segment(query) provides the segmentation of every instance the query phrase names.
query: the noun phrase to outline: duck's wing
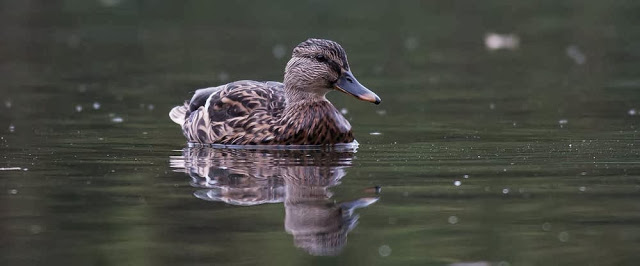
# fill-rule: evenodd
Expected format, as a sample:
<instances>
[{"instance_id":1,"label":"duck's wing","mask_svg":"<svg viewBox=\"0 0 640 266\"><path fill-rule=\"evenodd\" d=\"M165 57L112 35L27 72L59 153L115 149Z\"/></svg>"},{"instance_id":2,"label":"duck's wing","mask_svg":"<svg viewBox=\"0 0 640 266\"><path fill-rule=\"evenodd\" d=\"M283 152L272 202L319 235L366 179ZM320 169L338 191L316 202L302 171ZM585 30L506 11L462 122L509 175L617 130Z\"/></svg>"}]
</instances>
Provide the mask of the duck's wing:
<instances>
[{"instance_id":1,"label":"duck's wing","mask_svg":"<svg viewBox=\"0 0 640 266\"><path fill-rule=\"evenodd\" d=\"M272 126L274 121L280 117L284 106L284 99L283 84L278 82L237 81L222 86L198 90L188 105L177 107L185 113L185 120L183 124L183 132L190 142L209 143L244 144L255 139L261 139L266 127Z\"/></svg>"},{"instance_id":2,"label":"duck's wing","mask_svg":"<svg viewBox=\"0 0 640 266\"><path fill-rule=\"evenodd\" d=\"M204 106L208 98L214 93L218 92L223 89L227 85L221 85L223 86L211 87L196 90L193 96L190 101L185 101L184 105L175 107L171 110L169 115L172 121L180 125L184 125L185 121L193 111L197 110L200 106Z\"/></svg>"}]
</instances>

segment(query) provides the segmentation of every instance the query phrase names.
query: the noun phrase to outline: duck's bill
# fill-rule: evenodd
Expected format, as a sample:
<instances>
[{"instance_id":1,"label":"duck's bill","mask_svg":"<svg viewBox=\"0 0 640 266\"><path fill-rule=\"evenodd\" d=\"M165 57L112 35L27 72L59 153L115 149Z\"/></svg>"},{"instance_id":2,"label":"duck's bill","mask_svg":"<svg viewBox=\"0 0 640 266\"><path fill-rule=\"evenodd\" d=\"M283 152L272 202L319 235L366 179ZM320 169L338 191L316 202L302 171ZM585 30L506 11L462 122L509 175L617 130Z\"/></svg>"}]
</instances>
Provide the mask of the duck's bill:
<instances>
[{"instance_id":1,"label":"duck's bill","mask_svg":"<svg viewBox=\"0 0 640 266\"><path fill-rule=\"evenodd\" d=\"M334 88L345 93L353 96L361 100L378 104L382 101L376 94L365 87L358 82L350 71L344 71L342 75L339 77L338 81L334 84Z\"/></svg>"}]
</instances>

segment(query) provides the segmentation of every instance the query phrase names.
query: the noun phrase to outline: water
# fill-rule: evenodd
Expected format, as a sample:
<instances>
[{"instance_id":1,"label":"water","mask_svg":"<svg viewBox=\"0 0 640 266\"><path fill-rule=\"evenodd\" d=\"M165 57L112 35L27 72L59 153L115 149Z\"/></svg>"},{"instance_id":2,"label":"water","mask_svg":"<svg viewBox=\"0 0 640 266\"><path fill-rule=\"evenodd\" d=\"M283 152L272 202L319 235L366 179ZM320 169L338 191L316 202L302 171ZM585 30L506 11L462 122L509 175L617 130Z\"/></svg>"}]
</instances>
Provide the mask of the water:
<instances>
[{"instance_id":1,"label":"water","mask_svg":"<svg viewBox=\"0 0 640 266\"><path fill-rule=\"evenodd\" d=\"M580 1L520 3L451 1L376 3L301 1L279 6L269 2L237 3L145 1L1 2L0 29L3 43L0 49L0 152L0 264L5 265L159 264L282 265L635 265L640 256L640 143L638 137L640 98L638 4L631 1ZM351 123L360 144L356 151L278 151L187 148L178 127L167 118L170 108L181 103L195 89L239 79L280 80L291 48L308 37L323 37L339 41L347 51L352 69L359 81L383 98L379 107L333 92L328 97ZM487 36L517 40L516 46L501 38L499 48L485 44Z\"/></svg>"}]
</instances>

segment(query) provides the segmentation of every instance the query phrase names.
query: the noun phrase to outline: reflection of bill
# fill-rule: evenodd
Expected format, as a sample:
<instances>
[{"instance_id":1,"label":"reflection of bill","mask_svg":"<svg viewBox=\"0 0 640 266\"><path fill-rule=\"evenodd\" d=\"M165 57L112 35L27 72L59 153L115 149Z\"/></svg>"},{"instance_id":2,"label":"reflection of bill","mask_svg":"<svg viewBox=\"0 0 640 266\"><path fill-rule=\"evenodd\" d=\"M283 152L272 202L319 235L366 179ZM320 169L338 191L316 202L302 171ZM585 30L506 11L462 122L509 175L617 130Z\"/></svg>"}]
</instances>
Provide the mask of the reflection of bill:
<instances>
[{"instance_id":1,"label":"reflection of bill","mask_svg":"<svg viewBox=\"0 0 640 266\"><path fill-rule=\"evenodd\" d=\"M329 200L332 195L329 188L340 184L340 179L346 175L345 169L350 167L355 150L341 151L293 150L235 150L200 147L184 149L182 156L171 157L171 167L176 168L178 172L185 172L192 177L192 186L204 189L194 192L195 197L210 201L219 201L234 205L249 206L270 203L285 202L285 230L294 236L295 245L313 255L337 255L346 244L347 234L356 226L359 216L353 213L354 209L368 206L378 200L374 197L357 199L349 202L337 203Z\"/></svg>"}]
</instances>

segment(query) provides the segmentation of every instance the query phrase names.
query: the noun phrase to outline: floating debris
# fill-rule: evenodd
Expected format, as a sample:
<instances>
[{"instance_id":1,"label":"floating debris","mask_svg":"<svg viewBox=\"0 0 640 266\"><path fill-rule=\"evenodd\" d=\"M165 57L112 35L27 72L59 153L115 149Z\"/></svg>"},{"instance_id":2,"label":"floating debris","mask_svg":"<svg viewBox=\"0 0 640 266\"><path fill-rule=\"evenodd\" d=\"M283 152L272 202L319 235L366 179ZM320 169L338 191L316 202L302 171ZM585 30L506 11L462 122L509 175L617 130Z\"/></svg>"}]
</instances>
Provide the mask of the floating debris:
<instances>
[{"instance_id":1,"label":"floating debris","mask_svg":"<svg viewBox=\"0 0 640 266\"><path fill-rule=\"evenodd\" d=\"M281 44L278 44L274 46L272 50L272 55L273 53L274 58L278 59L282 59L286 54L286 50L285 46Z\"/></svg>"},{"instance_id":2,"label":"floating debris","mask_svg":"<svg viewBox=\"0 0 640 266\"><path fill-rule=\"evenodd\" d=\"M388 245L383 245L379 247L378 251L381 257L386 257L390 255L392 250L391 249Z\"/></svg>"},{"instance_id":3,"label":"floating debris","mask_svg":"<svg viewBox=\"0 0 640 266\"><path fill-rule=\"evenodd\" d=\"M514 34L506 34L490 33L485 34L485 45L487 49L492 50L506 49L511 50L518 49L520 41L519 37Z\"/></svg>"},{"instance_id":4,"label":"floating debris","mask_svg":"<svg viewBox=\"0 0 640 266\"><path fill-rule=\"evenodd\" d=\"M94 102L92 106L94 110L97 110L101 108L101 104L98 102Z\"/></svg>"},{"instance_id":5,"label":"floating debris","mask_svg":"<svg viewBox=\"0 0 640 266\"><path fill-rule=\"evenodd\" d=\"M470 175L467 174L463 175L464 180L465 179L468 179L470 177L468 176Z\"/></svg>"},{"instance_id":6,"label":"floating debris","mask_svg":"<svg viewBox=\"0 0 640 266\"><path fill-rule=\"evenodd\" d=\"M508 188L503 188L502 191L503 194L508 194L510 191L510 189Z\"/></svg>"},{"instance_id":7,"label":"floating debris","mask_svg":"<svg viewBox=\"0 0 640 266\"><path fill-rule=\"evenodd\" d=\"M562 125L566 125L568 122L568 120L566 119L562 119L558 121L558 124Z\"/></svg>"},{"instance_id":8,"label":"floating debris","mask_svg":"<svg viewBox=\"0 0 640 266\"><path fill-rule=\"evenodd\" d=\"M457 187L461 185L461 181L456 180L455 182L454 180L454 185Z\"/></svg>"},{"instance_id":9,"label":"floating debris","mask_svg":"<svg viewBox=\"0 0 640 266\"><path fill-rule=\"evenodd\" d=\"M585 63L586 61L586 57L584 53L576 46L575 45L571 45L566 48L566 52L567 56L571 58L576 64L581 65Z\"/></svg>"}]
</instances>

